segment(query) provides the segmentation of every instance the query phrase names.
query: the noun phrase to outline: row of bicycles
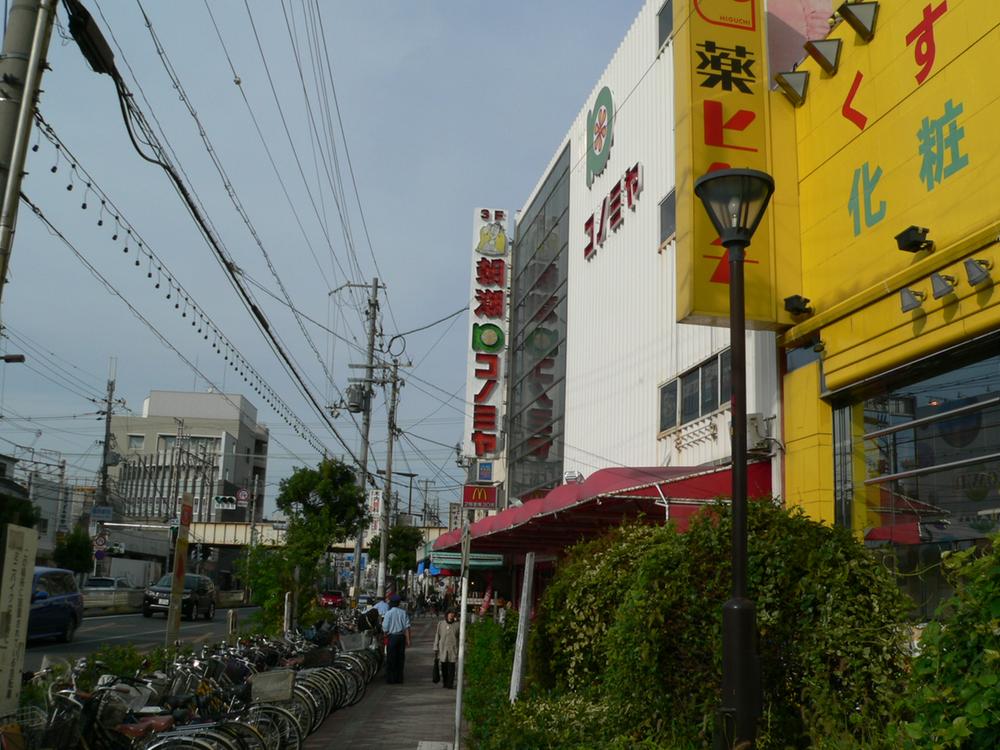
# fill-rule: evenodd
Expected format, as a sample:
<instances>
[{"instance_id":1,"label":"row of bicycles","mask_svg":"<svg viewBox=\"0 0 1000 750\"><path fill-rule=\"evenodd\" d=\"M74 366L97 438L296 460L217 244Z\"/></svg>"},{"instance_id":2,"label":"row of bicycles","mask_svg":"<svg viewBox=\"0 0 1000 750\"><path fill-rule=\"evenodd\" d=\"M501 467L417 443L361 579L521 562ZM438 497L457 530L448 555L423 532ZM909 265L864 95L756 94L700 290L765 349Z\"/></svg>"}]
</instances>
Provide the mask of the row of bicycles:
<instances>
[{"instance_id":1,"label":"row of bicycles","mask_svg":"<svg viewBox=\"0 0 1000 750\"><path fill-rule=\"evenodd\" d=\"M32 695L44 697L41 705L25 705L0 734L0 747L11 750L300 750L304 740L334 711L358 703L382 664L382 648L370 633L358 632L330 637L330 632L312 630L307 633L287 633L283 639L256 637L202 648L199 653L178 656L161 670L148 671L148 665L132 674L112 674L101 664L82 659L74 664L47 661L29 680ZM92 690L79 689L82 675L96 669L101 672Z\"/></svg>"}]
</instances>

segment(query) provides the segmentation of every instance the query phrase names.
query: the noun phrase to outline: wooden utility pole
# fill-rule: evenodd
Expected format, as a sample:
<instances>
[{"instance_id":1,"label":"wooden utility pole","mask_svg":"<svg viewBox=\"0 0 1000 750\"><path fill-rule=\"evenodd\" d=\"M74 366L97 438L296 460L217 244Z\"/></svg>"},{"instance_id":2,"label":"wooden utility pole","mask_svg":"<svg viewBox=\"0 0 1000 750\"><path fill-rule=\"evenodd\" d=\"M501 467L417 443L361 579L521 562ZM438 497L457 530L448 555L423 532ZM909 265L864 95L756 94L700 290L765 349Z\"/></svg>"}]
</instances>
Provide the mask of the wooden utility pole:
<instances>
[{"instance_id":1,"label":"wooden utility pole","mask_svg":"<svg viewBox=\"0 0 1000 750\"><path fill-rule=\"evenodd\" d=\"M385 596L387 572L389 536L390 530L390 505L392 494L392 468L393 448L396 432L395 418L399 389L401 382L398 376L398 359L394 359L391 378L391 395L388 416L388 442L386 468L386 479L383 502L381 510L382 520L381 527L377 593L380 599Z\"/></svg>"}]
</instances>

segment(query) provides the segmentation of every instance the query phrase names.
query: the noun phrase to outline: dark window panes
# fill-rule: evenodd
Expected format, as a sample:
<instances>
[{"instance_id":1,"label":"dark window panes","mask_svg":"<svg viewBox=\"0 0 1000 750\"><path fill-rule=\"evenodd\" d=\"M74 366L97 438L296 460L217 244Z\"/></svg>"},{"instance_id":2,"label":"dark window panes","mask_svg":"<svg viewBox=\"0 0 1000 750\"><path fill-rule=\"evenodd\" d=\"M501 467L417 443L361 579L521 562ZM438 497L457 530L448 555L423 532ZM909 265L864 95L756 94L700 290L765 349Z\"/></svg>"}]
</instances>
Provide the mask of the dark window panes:
<instances>
[{"instance_id":1,"label":"dark window panes","mask_svg":"<svg viewBox=\"0 0 1000 750\"><path fill-rule=\"evenodd\" d=\"M658 48L662 48L664 44L669 38L673 29L673 0L667 0L659 11L657 16L658 22Z\"/></svg>"},{"instance_id":2,"label":"dark window panes","mask_svg":"<svg viewBox=\"0 0 1000 750\"><path fill-rule=\"evenodd\" d=\"M719 405L719 360L715 358L701 366L701 414L706 415L716 410Z\"/></svg>"},{"instance_id":3,"label":"dark window panes","mask_svg":"<svg viewBox=\"0 0 1000 750\"><path fill-rule=\"evenodd\" d=\"M664 431L677 425L677 385L678 381L674 380L660 387L660 408L659 431Z\"/></svg>"},{"instance_id":4,"label":"dark window panes","mask_svg":"<svg viewBox=\"0 0 1000 750\"><path fill-rule=\"evenodd\" d=\"M699 371L695 370L681 377L681 424L697 419L700 415L700 404Z\"/></svg>"},{"instance_id":5,"label":"dark window panes","mask_svg":"<svg viewBox=\"0 0 1000 750\"><path fill-rule=\"evenodd\" d=\"M731 381L731 367L730 350L726 349L719 357L720 363L720 403L725 404L731 401L732 386Z\"/></svg>"},{"instance_id":6,"label":"dark window panes","mask_svg":"<svg viewBox=\"0 0 1000 750\"><path fill-rule=\"evenodd\" d=\"M659 239L661 243L669 239L675 235L676 231L676 214L675 191L672 190L660 204L660 234Z\"/></svg>"}]
</instances>

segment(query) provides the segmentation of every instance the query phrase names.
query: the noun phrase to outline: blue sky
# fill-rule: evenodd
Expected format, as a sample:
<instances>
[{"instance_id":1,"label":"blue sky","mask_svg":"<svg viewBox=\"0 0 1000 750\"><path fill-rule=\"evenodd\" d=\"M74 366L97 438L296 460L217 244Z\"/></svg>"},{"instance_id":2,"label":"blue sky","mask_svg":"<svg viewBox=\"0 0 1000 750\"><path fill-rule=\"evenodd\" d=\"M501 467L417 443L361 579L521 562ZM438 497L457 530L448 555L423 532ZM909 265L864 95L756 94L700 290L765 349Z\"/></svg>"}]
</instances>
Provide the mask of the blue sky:
<instances>
[{"instance_id":1,"label":"blue sky","mask_svg":"<svg viewBox=\"0 0 1000 750\"><path fill-rule=\"evenodd\" d=\"M152 27L281 280L299 309L359 346L365 344L362 320L346 292L327 293L345 282L384 278L389 305L382 304L382 341L461 309L468 295L472 209L477 205L517 209L523 203L641 7L640 2L337 2L317 0L248 3L267 65L262 60L246 5L236 0L208 0L240 82L238 87L204 0L144 1ZM0 450L27 457L22 445L44 450L41 461L66 456L73 477L86 482L98 465L102 427L95 414L112 359L116 360L117 395L137 414L149 389L203 390L209 386L135 318L28 209L22 206L2 310L6 351L26 353L28 363L0 365ZM128 140L111 79L91 72L74 43L55 31L39 111L87 170L204 311L335 456L344 452L293 386L239 301L162 170L138 157ZM224 362L164 295L168 282L155 290L148 261L123 252L125 232L114 242L110 212L99 228L100 200L44 137L29 154L23 191L96 269L219 388L242 392ZM147 118L154 115L230 254L248 276L277 294L279 290L257 244L231 203L189 113L171 83L137 2L84 0L115 50L117 64ZM397 444L394 467L436 481L443 510L458 497L460 473L448 448L462 438L467 318L463 315L406 339L405 357L414 362L400 399L399 423L408 436ZM265 312L322 401L337 399L336 391L287 308L255 289ZM328 180L318 163L289 28L297 43L314 122L334 131L357 266L352 264L334 198L337 182ZM267 494L271 508L279 479L320 457L250 391L273 437ZM308 322L304 323L337 387L346 388L350 362L362 362L361 352ZM373 419L373 450L378 467L385 466L385 407L379 395ZM327 86L325 99L313 87L314 62L323 71L329 55L343 132ZM258 136L239 89L243 88L298 215L296 220ZM305 189L269 85L269 72L310 189ZM343 148L345 135L371 243L366 241ZM326 45L310 51L307 18L322 19ZM353 452L359 448L358 430L346 414L335 422Z\"/></svg>"}]
</instances>

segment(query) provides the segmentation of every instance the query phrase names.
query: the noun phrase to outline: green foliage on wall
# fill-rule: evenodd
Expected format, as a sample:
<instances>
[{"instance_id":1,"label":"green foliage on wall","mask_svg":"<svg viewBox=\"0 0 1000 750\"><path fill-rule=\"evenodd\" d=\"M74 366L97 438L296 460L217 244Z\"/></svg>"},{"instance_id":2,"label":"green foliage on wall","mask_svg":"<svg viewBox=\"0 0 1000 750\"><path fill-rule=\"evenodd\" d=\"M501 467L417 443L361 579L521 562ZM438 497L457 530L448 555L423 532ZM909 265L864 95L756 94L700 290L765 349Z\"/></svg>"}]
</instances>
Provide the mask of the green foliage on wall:
<instances>
[{"instance_id":1,"label":"green foliage on wall","mask_svg":"<svg viewBox=\"0 0 1000 750\"><path fill-rule=\"evenodd\" d=\"M944 564L950 581L955 588L955 595L941 607L935 620L926 627L920 642L921 650L913 665L913 687L906 699L904 706L910 719L901 735L902 744L912 748L960 748L964 750L991 750L1000 746L1000 547L994 538L991 548L977 557L978 549L972 548L945 558Z\"/></svg>"},{"instance_id":2,"label":"green foliage on wall","mask_svg":"<svg viewBox=\"0 0 1000 750\"><path fill-rule=\"evenodd\" d=\"M58 543L53 551L53 556L56 566L80 573L89 573L93 570L94 560L94 554L91 540L86 529L81 526L77 526Z\"/></svg>"}]
</instances>

